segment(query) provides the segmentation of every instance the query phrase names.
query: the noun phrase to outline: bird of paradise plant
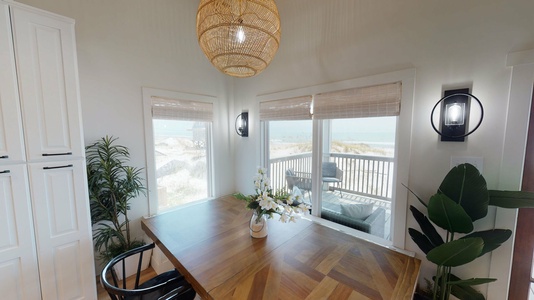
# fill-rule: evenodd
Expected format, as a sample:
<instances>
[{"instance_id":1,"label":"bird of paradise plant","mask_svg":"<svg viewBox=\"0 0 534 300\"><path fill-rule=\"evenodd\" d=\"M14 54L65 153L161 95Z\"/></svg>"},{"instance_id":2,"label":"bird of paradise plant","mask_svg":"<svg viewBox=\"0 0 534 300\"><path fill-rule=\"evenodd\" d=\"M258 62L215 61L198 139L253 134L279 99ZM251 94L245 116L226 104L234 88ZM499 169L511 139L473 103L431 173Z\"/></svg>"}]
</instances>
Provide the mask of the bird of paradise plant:
<instances>
[{"instance_id":1,"label":"bird of paradise plant","mask_svg":"<svg viewBox=\"0 0 534 300\"><path fill-rule=\"evenodd\" d=\"M494 250L511 237L512 231L508 229L494 229L482 231L474 231L474 221L484 218L487 214L489 205L506 208L534 207L534 193L517 191L506 191L488 190L485 179L472 164L462 164L450 170L443 180L436 194L432 195L427 204L410 190L427 210L427 216L413 206L409 208L422 231L409 227L409 234L412 239L425 254L427 259L437 266L435 275L432 280L428 280L431 284L431 293L434 300L438 299L442 300L449 299L451 294L460 299L484 299L486 298L471 286L493 282L495 278L481 278L461 279L452 273L452 268L464 265L489 252ZM434 225L444 229L446 233L444 239L438 232Z\"/></svg>"}]
</instances>

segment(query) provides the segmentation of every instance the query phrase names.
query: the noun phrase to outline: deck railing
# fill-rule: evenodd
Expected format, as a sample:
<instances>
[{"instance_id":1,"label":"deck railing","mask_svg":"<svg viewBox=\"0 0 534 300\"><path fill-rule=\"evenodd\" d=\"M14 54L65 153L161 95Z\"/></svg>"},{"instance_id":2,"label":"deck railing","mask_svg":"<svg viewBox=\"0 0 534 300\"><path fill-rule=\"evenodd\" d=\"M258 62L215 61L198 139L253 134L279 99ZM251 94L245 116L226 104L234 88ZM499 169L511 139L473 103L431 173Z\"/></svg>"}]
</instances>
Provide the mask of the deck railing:
<instances>
[{"instance_id":1,"label":"deck railing","mask_svg":"<svg viewBox=\"0 0 534 300\"><path fill-rule=\"evenodd\" d=\"M276 190L281 189L287 186L285 175L286 170L291 169L294 171L299 172L311 174L312 166L312 153L302 153L304 154L292 155L269 160L270 162L271 186Z\"/></svg>"},{"instance_id":2,"label":"deck railing","mask_svg":"<svg viewBox=\"0 0 534 300\"><path fill-rule=\"evenodd\" d=\"M340 153L331 153L328 160L336 163L343 173L343 179L341 183L337 184L330 184L334 188L346 192L380 199L391 200L392 196L392 189L394 165L394 159L390 157L360 155ZM285 179L285 171L290 168L294 171L311 174L312 157L310 152L305 154L293 155L270 160L271 184L274 189L280 189L287 186Z\"/></svg>"}]
</instances>

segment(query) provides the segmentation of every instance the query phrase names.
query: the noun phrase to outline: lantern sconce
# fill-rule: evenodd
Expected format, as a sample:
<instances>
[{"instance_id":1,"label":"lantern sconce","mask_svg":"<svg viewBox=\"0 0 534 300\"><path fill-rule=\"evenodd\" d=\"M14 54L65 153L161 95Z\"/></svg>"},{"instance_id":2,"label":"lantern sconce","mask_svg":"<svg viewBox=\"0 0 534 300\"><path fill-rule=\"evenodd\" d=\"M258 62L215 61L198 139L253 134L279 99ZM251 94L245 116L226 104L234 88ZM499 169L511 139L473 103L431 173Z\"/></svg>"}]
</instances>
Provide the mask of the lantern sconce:
<instances>
[{"instance_id":1,"label":"lantern sconce","mask_svg":"<svg viewBox=\"0 0 534 300\"><path fill-rule=\"evenodd\" d=\"M248 137L248 112L242 112L242 113L238 115L235 121L235 129L237 134L242 137Z\"/></svg>"},{"instance_id":2,"label":"lantern sconce","mask_svg":"<svg viewBox=\"0 0 534 300\"><path fill-rule=\"evenodd\" d=\"M444 92L444 97L439 100L434 106L430 117L433 129L441 136L441 141L450 141L463 142L467 136L473 133L482 123L484 112L480 100L473 95L469 93L469 89L460 89L456 90L448 90ZM480 108L480 118L476 126L470 131L466 133L467 125L469 123L470 111L470 103L469 98L475 99ZM437 129L434 123L434 113L436 109L441 103L440 126L440 130Z\"/></svg>"}]
</instances>

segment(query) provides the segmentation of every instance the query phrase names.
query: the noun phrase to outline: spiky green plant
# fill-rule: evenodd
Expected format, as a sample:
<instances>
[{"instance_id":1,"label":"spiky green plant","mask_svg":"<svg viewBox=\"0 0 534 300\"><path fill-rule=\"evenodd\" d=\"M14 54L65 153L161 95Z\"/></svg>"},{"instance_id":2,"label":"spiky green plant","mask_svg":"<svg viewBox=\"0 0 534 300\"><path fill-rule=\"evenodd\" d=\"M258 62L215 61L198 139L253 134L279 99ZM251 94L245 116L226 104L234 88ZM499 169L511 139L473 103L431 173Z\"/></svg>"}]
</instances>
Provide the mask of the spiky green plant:
<instances>
[{"instance_id":1,"label":"spiky green plant","mask_svg":"<svg viewBox=\"0 0 534 300\"><path fill-rule=\"evenodd\" d=\"M504 191L488 190L485 179L472 164L462 164L451 169L442 182L437 192L429 200L427 204L411 191L427 210L428 217L413 206L409 208L422 231L409 227L409 233L412 239L425 254L427 259L437 266L432 286L433 299L446 300L452 294L460 299L485 299L483 295L471 286L496 281L492 278L475 278L463 280L452 274L452 268L466 264L485 254L494 250L511 237L512 231L507 229L495 229L473 232L474 228L473 222L486 216L489 205L508 208L534 207L534 193L517 191ZM434 225L444 229L446 233L444 238L439 234Z\"/></svg>"},{"instance_id":2,"label":"spiky green plant","mask_svg":"<svg viewBox=\"0 0 534 300\"><path fill-rule=\"evenodd\" d=\"M143 242L131 238L130 227L130 221L127 214L130 209L130 200L142 194L146 194L141 175L142 169L124 165L130 158L128 147L114 144L117 138L106 136L86 147L87 174L90 205L93 230L93 238L95 242L95 250L99 253L99 257L104 263L119 254L144 244Z\"/></svg>"}]
</instances>

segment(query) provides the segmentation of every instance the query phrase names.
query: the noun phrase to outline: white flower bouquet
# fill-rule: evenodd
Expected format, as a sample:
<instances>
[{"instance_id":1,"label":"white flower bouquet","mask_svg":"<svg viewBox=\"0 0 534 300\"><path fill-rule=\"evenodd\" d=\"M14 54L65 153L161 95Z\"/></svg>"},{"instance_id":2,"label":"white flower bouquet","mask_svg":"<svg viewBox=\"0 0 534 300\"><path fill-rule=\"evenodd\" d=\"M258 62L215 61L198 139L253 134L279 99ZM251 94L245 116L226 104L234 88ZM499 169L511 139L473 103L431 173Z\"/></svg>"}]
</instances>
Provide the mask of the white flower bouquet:
<instances>
[{"instance_id":1,"label":"white flower bouquet","mask_svg":"<svg viewBox=\"0 0 534 300\"><path fill-rule=\"evenodd\" d=\"M258 168L258 173L254 178L254 182L256 194L252 195L244 195L241 193L234 194L235 197L246 202L249 209L254 210L258 222L265 215L272 219L274 214L280 215L280 221L285 222L295 222L299 218L301 214L307 214L309 211L309 207L301 201L301 196L296 196L283 190L273 191L270 184L270 180L267 175L265 168Z\"/></svg>"}]
</instances>

